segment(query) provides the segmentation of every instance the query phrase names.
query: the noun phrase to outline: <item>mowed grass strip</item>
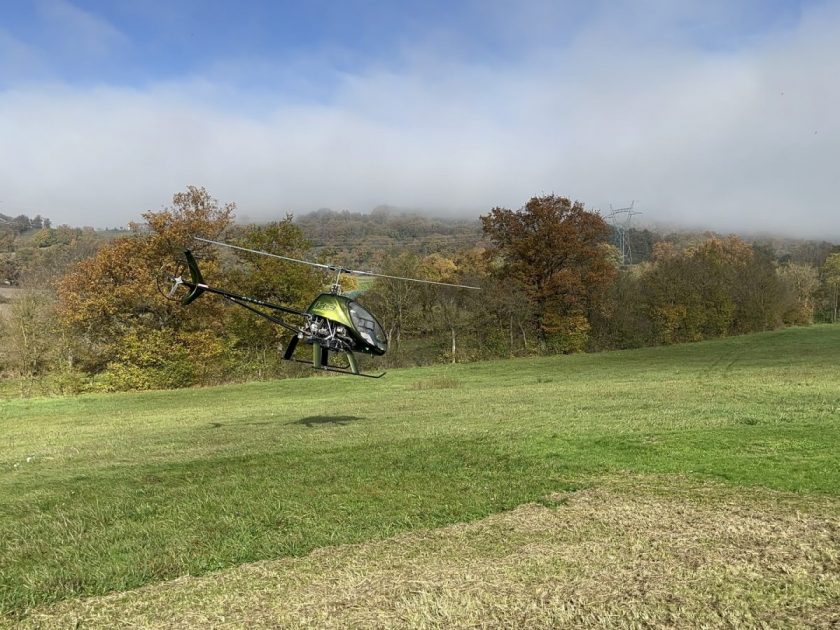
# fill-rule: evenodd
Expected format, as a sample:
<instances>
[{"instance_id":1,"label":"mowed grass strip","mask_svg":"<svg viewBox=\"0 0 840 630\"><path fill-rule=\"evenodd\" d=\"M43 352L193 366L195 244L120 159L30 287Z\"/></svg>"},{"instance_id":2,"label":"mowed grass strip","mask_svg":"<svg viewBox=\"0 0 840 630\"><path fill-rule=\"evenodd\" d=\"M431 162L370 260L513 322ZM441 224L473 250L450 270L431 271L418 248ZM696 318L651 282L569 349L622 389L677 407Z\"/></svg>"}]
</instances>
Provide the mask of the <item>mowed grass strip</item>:
<instances>
[{"instance_id":1,"label":"mowed grass strip","mask_svg":"<svg viewBox=\"0 0 840 630\"><path fill-rule=\"evenodd\" d=\"M835 497L806 498L798 494L738 489L675 476L594 479L592 489L559 494L472 523L403 534L383 541L320 549L303 558L264 561L195 578L183 578L133 591L55 605L34 611L23 627L242 628L268 627L417 628L482 628L836 627L840 622L840 501Z\"/></svg>"},{"instance_id":2,"label":"mowed grass strip","mask_svg":"<svg viewBox=\"0 0 840 630\"><path fill-rule=\"evenodd\" d=\"M836 367L840 349L840 327L820 326L682 346L600 354L504 361L396 371L379 381L330 377L181 391L4 401L0 410L0 614L15 620L43 603L128 589L188 574L196 575L257 560L303 555L319 547L387 538L402 532L479 519L561 490L587 486L592 478L618 471L691 475L789 491L836 496L840 487L840 375Z\"/></svg>"}]
</instances>

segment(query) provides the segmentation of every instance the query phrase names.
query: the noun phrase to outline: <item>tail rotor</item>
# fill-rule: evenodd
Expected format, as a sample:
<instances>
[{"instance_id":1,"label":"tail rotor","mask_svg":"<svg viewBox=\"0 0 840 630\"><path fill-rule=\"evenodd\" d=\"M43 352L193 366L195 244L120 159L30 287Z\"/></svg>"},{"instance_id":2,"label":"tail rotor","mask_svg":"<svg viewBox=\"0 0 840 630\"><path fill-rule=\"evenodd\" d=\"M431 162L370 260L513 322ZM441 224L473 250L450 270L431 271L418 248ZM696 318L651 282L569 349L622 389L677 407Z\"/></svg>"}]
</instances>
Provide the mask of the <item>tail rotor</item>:
<instances>
[{"instance_id":1,"label":"tail rotor","mask_svg":"<svg viewBox=\"0 0 840 630\"><path fill-rule=\"evenodd\" d=\"M188 305L199 297L207 288L197 263L191 251L185 249L184 254L185 260L174 265L164 265L161 269L157 278L158 290L168 300L178 300L183 305ZM182 297L177 296L180 287L185 287L189 289L188 293ZM189 281L184 278L183 273L188 269L190 273Z\"/></svg>"}]
</instances>

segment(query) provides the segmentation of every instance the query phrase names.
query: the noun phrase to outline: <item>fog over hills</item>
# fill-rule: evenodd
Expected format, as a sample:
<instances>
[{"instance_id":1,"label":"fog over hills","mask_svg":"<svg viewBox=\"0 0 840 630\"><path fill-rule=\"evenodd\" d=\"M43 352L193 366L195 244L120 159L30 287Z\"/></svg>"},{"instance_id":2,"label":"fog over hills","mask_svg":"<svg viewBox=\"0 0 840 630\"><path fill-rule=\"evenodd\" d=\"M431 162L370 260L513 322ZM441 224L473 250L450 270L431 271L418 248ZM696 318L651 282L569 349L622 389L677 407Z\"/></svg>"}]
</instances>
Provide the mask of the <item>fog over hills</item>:
<instances>
[{"instance_id":1,"label":"fog over hills","mask_svg":"<svg viewBox=\"0 0 840 630\"><path fill-rule=\"evenodd\" d=\"M152 2L146 14L55 0L42 3L25 28L0 27L0 212L50 215L56 224L123 225L148 209L158 209L189 184L204 186L222 202L236 201L242 214L256 220L327 207L365 211L381 204L475 217L495 206L519 207L534 195L555 193L583 201L590 208L624 207L635 199L645 221L715 230L840 239L836 168L840 137L840 87L834 65L840 54L840 4L814 1L774 6L756 2L594 3L584 10L573 3L527 2L513 10L504 2L458 4L449 14L434 3L413 21L360 8L339 33L316 31L295 48L269 48L257 25L226 44L211 37L210 53L198 57L199 41L185 43L181 60L138 61L153 50L150 32L166 44L164 24L174 31L188 16L173 9L172 23L162 21L162 4ZM209 10L193 27L198 40L223 27ZM272 15L269 23L304 21L311 16ZM248 48L248 36L263 46Z\"/></svg>"}]
</instances>

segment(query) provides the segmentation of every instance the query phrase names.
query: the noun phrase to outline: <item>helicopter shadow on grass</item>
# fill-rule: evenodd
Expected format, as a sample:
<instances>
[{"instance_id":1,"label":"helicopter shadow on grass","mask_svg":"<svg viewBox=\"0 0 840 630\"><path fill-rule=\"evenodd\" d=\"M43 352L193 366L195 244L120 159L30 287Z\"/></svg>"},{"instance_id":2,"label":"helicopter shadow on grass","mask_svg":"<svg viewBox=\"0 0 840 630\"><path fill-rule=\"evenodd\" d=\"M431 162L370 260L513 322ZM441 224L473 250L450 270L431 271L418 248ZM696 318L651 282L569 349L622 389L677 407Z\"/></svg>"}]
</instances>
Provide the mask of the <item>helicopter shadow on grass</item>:
<instances>
[{"instance_id":1,"label":"helicopter shadow on grass","mask_svg":"<svg viewBox=\"0 0 840 630\"><path fill-rule=\"evenodd\" d=\"M293 425L303 425L309 428L313 428L316 426L330 424L338 426L344 426L352 422L365 419L357 416L309 416L282 424ZM248 426L263 426L277 423L272 421L255 421L257 422L236 423L237 426L247 425ZM211 422L210 427L214 429L220 428L226 426L234 426L219 422Z\"/></svg>"},{"instance_id":2,"label":"helicopter shadow on grass","mask_svg":"<svg viewBox=\"0 0 840 630\"><path fill-rule=\"evenodd\" d=\"M364 419L361 417L344 415L346 416L329 416L324 415L320 416L309 416L287 423L290 425L303 425L309 428L313 428L319 425L325 425L329 424L337 426L345 426L349 423Z\"/></svg>"}]
</instances>

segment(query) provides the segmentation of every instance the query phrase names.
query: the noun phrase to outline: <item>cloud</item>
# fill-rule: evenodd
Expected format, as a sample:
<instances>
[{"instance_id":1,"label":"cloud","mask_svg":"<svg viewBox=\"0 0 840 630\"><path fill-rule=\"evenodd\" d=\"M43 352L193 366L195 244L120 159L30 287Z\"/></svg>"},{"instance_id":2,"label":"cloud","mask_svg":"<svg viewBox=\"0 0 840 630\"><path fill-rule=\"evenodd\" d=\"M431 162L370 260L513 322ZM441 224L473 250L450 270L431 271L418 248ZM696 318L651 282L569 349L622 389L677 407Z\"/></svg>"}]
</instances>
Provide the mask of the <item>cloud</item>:
<instances>
[{"instance_id":1,"label":"cloud","mask_svg":"<svg viewBox=\"0 0 840 630\"><path fill-rule=\"evenodd\" d=\"M580 21L578 30L559 46L541 35L502 59L458 54L457 45L422 42L405 46L397 62L373 64L352 72L328 70L330 89L309 100L235 84L231 64L224 64L224 79L212 72L139 88L105 86L84 89L60 84L22 86L0 92L0 197L23 212L39 212L59 222L112 225L136 219L143 210L160 207L188 184L203 185L222 201L236 201L242 213L254 218L326 207L368 210L379 203L477 214L497 205L520 207L531 195L554 192L584 201L590 207L625 206L634 198L647 220L678 222L723 230L749 230L840 239L834 170L840 138L840 90L831 61L840 55L840 11L818 5L791 25L734 46L699 36L704 44L666 35L687 18L664 10L635 19L646 27L635 35L625 19L614 13ZM692 12L690 24L713 24L722 19L720 4L698 17ZM528 19L521 17L508 36L529 32Z\"/></svg>"},{"instance_id":2,"label":"cloud","mask_svg":"<svg viewBox=\"0 0 840 630\"><path fill-rule=\"evenodd\" d=\"M24 79L28 76L40 73L45 65L45 61L37 49L20 40L7 30L0 28L0 84Z\"/></svg>"},{"instance_id":3,"label":"cloud","mask_svg":"<svg viewBox=\"0 0 840 630\"><path fill-rule=\"evenodd\" d=\"M81 55L101 57L110 53L114 48L127 43L127 37L107 20L93 13L84 10L67 0L39 0L36 5L37 10L49 32L64 45L65 51L75 56Z\"/></svg>"}]
</instances>

